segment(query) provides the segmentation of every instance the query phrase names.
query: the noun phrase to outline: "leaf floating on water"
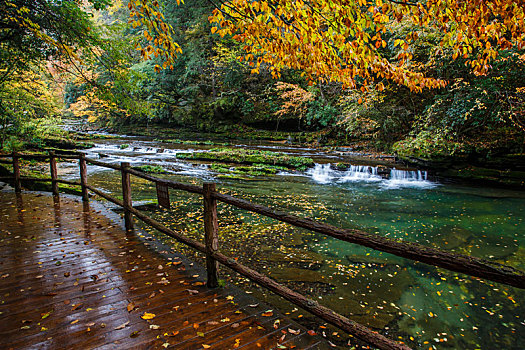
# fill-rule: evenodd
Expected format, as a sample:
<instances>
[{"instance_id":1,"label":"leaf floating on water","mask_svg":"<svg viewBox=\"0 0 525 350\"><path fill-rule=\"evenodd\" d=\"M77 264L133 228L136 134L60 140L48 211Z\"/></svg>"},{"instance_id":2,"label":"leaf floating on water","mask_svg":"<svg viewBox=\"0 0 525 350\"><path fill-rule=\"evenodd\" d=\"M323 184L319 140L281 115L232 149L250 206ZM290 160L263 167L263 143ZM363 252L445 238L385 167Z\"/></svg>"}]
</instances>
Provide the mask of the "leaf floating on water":
<instances>
[{"instance_id":1,"label":"leaf floating on water","mask_svg":"<svg viewBox=\"0 0 525 350\"><path fill-rule=\"evenodd\" d=\"M145 312L141 317L143 319L147 320L152 319L156 317L156 315L152 313Z\"/></svg>"}]
</instances>

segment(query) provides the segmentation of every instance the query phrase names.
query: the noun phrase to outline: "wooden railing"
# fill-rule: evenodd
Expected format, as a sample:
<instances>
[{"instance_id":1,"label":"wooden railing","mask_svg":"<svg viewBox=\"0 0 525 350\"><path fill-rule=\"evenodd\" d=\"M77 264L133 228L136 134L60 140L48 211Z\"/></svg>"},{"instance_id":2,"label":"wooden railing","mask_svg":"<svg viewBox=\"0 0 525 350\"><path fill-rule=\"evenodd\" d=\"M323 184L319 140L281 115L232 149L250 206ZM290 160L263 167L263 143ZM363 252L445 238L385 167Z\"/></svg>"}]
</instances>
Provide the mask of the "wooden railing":
<instances>
[{"instance_id":1,"label":"wooden railing","mask_svg":"<svg viewBox=\"0 0 525 350\"><path fill-rule=\"evenodd\" d=\"M319 304L254 270L219 252L217 202L219 201L299 227L308 229L341 240L454 271L525 289L525 273L512 267L496 263L483 259L449 252L413 243L409 243L390 239L358 230L344 229L270 208L218 192L214 183L204 183L202 187L158 178L131 168L128 162L117 165L109 164L88 158L82 153L75 155L59 155L50 151L49 155L26 155L15 153L8 155L0 155L0 164L12 164L14 174L8 178L12 181L16 192L22 191L22 181L38 181L51 182L53 195L59 195L58 183L81 186L83 201L89 201L88 190L124 209L125 228L133 231L133 216L169 236L197 250L206 255L207 285L212 288L218 287L218 267L219 263L235 271L331 324L381 349L410 349L407 345L394 341ZM204 244L168 228L156 220L133 208L132 203L130 174L165 187L202 195L204 208ZM88 184L87 177L87 163L120 171L122 175L122 201L119 200ZM20 158L30 159L49 160L51 178L30 178L20 176ZM58 157L62 159L79 159L80 182L58 179L56 161ZM10 157L11 161L1 160Z\"/></svg>"}]
</instances>

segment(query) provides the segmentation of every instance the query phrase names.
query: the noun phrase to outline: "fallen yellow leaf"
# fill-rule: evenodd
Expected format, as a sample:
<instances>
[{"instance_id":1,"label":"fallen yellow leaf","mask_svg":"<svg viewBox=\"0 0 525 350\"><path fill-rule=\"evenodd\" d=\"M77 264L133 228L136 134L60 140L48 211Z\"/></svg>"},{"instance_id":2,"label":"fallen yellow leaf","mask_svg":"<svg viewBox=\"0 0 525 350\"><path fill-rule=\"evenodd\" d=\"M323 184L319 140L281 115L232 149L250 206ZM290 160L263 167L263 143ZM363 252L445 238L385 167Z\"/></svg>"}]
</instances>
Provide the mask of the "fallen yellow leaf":
<instances>
[{"instance_id":1,"label":"fallen yellow leaf","mask_svg":"<svg viewBox=\"0 0 525 350\"><path fill-rule=\"evenodd\" d=\"M144 315L141 316L141 318L147 320L152 319L156 317L156 315L152 313L145 312Z\"/></svg>"}]
</instances>

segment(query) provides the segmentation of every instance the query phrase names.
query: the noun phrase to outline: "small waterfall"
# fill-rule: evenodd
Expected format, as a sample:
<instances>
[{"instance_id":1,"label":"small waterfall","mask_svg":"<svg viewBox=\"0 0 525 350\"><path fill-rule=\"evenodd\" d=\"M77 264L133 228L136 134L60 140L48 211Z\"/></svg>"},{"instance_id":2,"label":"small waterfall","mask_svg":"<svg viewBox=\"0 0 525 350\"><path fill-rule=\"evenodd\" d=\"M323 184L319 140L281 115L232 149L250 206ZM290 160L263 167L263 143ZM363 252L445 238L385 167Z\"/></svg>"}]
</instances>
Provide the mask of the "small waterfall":
<instances>
[{"instance_id":1,"label":"small waterfall","mask_svg":"<svg viewBox=\"0 0 525 350\"><path fill-rule=\"evenodd\" d=\"M390 179L392 180L413 181L426 181L428 176L427 175L427 171L423 171L419 170L415 171L408 171L400 170L393 168L390 173Z\"/></svg>"},{"instance_id":2,"label":"small waterfall","mask_svg":"<svg viewBox=\"0 0 525 350\"><path fill-rule=\"evenodd\" d=\"M384 187L389 188L413 187L424 188L430 188L435 186L436 184L428 180L428 175L427 171L423 171L419 170L411 171L400 170L393 168L390 173L389 179L385 182Z\"/></svg>"},{"instance_id":3,"label":"small waterfall","mask_svg":"<svg viewBox=\"0 0 525 350\"><path fill-rule=\"evenodd\" d=\"M375 181L379 181L382 179L380 175L378 175L378 167L367 166L363 165L351 165L349 169L347 170L342 178L340 178L338 182L345 182L366 181L370 182Z\"/></svg>"},{"instance_id":4,"label":"small waterfall","mask_svg":"<svg viewBox=\"0 0 525 350\"><path fill-rule=\"evenodd\" d=\"M311 176L313 180L319 183L324 184L331 183L334 178L334 170L331 169L331 165L329 164L315 164L315 166L313 169L309 169L307 173Z\"/></svg>"}]
</instances>

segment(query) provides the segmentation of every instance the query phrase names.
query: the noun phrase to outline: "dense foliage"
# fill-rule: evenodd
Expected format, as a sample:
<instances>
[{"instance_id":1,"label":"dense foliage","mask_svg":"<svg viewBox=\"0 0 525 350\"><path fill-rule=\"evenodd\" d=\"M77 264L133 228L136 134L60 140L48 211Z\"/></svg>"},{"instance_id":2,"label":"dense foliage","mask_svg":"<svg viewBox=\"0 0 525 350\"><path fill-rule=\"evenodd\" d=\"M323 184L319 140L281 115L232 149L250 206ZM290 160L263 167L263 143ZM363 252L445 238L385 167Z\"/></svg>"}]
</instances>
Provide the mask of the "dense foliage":
<instances>
[{"instance_id":1,"label":"dense foliage","mask_svg":"<svg viewBox=\"0 0 525 350\"><path fill-rule=\"evenodd\" d=\"M64 106L68 114L105 126L164 124L198 130L244 135L253 128L293 132L292 140L362 144L397 152L404 156L441 157L522 152L525 127L525 56L523 48L523 1L430 1L416 2L367 0L349 1L248 2L239 0L224 3L217 8L209 1L195 0L189 2L136 0L108 2L100 0L84 3L77 1L1 1L0 35L1 39L0 80L2 135L22 124L18 120L60 115ZM59 91L65 91L63 106ZM306 139L302 132L315 133ZM29 79L38 84L23 85Z\"/></svg>"}]
</instances>

